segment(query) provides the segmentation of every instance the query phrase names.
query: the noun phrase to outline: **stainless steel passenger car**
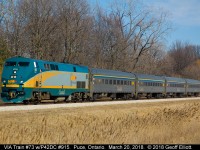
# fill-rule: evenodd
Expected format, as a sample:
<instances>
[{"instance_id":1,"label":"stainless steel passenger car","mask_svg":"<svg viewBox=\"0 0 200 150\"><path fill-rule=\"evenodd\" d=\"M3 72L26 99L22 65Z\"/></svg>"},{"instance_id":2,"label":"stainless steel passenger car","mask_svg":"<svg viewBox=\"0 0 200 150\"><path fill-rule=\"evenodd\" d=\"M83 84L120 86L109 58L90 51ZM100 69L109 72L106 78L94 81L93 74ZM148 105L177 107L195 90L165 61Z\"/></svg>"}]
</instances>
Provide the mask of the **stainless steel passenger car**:
<instances>
[{"instance_id":1,"label":"stainless steel passenger car","mask_svg":"<svg viewBox=\"0 0 200 150\"><path fill-rule=\"evenodd\" d=\"M165 81L164 77L152 75L142 74L135 74L137 78L136 87L136 93L137 97L141 97L144 96L148 98L155 97L157 98L164 97L165 93L164 94L165 90Z\"/></svg>"},{"instance_id":2,"label":"stainless steel passenger car","mask_svg":"<svg viewBox=\"0 0 200 150\"><path fill-rule=\"evenodd\" d=\"M188 79L186 79L187 87L186 85L186 90L187 96L199 96L200 92L200 81L196 80Z\"/></svg>"},{"instance_id":3,"label":"stainless steel passenger car","mask_svg":"<svg viewBox=\"0 0 200 150\"><path fill-rule=\"evenodd\" d=\"M167 77L165 77L166 81L166 96L169 97L182 97L186 95L186 83L185 79L181 78Z\"/></svg>"},{"instance_id":4,"label":"stainless steel passenger car","mask_svg":"<svg viewBox=\"0 0 200 150\"><path fill-rule=\"evenodd\" d=\"M133 73L129 73L125 72L111 70L99 69L92 68L91 70L90 68L90 93L94 100L103 96L111 97L112 99L116 98L120 98L127 99L131 98L135 96L135 76Z\"/></svg>"}]
</instances>

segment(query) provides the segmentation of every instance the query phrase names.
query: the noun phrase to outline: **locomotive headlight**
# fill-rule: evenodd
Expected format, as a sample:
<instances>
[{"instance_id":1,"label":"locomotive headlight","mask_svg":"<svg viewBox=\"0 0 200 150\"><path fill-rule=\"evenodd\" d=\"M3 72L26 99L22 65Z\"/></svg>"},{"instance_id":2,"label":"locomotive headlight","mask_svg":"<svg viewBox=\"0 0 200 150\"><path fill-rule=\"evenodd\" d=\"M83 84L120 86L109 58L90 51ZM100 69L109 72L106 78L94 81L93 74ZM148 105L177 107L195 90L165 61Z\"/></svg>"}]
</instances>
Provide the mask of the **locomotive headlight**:
<instances>
[{"instance_id":1,"label":"locomotive headlight","mask_svg":"<svg viewBox=\"0 0 200 150\"><path fill-rule=\"evenodd\" d=\"M3 83L6 83L6 80L4 80Z\"/></svg>"},{"instance_id":2,"label":"locomotive headlight","mask_svg":"<svg viewBox=\"0 0 200 150\"><path fill-rule=\"evenodd\" d=\"M16 78L16 76L12 76L15 78Z\"/></svg>"},{"instance_id":3,"label":"locomotive headlight","mask_svg":"<svg viewBox=\"0 0 200 150\"><path fill-rule=\"evenodd\" d=\"M16 74L16 71L14 69L13 73Z\"/></svg>"},{"instance_id":4,"label":"locomotive headlight","mask_svg":"<svg viewBox=\"0 0 200 150\"><path fill-rule=\"evenodd\" d=\"M23 81L20 81L20 83L23 83Z\"/></svg>"},{"instance_id":5,"label":"locomotive headlight","mask_svg":"<svg viewBox=\"0 0 200 150\"><path fill-rule=\"evenodd\" d=\"M13 76L10 77L13 78Z\"/></svg>"}]
</instances>

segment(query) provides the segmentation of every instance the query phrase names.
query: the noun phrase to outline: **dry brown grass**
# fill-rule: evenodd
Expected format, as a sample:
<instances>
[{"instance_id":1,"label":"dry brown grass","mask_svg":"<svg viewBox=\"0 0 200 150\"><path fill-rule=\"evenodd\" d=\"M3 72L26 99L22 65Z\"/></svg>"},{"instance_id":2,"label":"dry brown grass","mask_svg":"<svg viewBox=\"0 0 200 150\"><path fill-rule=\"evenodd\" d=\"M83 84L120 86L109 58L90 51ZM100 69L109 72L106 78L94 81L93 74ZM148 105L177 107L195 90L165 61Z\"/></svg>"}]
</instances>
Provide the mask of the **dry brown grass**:
<instances>
[{"instance_id":1,"label":"dry brown grass","mask_svg":"<svg viewBox=\"0 0 200 150\"><path fill-rule=\"evenodd\" d=\"M0 144L8 144L6 143L19 144L29 143L36 144L58 144L56 143L71 144L75 143L78 144L106 144L110 143L114 144L127 143L144 143L161 143L165 144L181 143L200 144L200 116L199 118L200 110L200 101L185 101L183 102L171 102L136 104L105 106L101 106L80 108L54 109L48 110L28 111L6 112L0 114Z\"/></svg>"}]
</instances>

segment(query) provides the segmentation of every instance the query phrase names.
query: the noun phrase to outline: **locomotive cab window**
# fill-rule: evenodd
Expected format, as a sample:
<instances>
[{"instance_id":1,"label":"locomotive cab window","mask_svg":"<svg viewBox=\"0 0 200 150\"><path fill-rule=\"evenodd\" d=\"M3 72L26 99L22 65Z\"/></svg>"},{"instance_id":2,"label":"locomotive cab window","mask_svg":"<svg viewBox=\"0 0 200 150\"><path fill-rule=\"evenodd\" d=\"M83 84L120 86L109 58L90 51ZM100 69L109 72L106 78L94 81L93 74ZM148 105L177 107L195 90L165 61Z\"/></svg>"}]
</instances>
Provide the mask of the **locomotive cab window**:
<instances>
[{"instance_id":1,"label":"locomotive cab window","mask_svg":"<svg viewBox=\"0 0 200 150\"><path fill-rule=\"evenodd\" d=\"M73 67L73 71L76 72L76 67Z\"/></svg>"},{"instance_id":2,"label":"locomotive cab window","mask_svg":"<svg viewBox=\"0 0 200 150\"><path fill-rule=\"evenodd\" d=\"M20 62L19 61L18 66L24 67L28 67L30 63L31 62Z\"/></svg>"},{"instance_id":3,"label":"locomotive cab window","mask_svg":"<svg viewBox=\"0 0 200 150\"><path fill-rule=\"evenodd\" d=\"M55 65L55 70L59 70L58 65Z\"/></svg>"},{"instance_id":4,"label":"locomotive cab window","mask_svg":"<svg viewBox=\"0 0 200 150\"><path fill-rule=\"evenodd\" d=\"M5 66L16 66L16 62L7 62L6 61Z\"/></svg>"},{"instance_id":5,"label":"locomotive cab window","mask_svg":"<svg viewBox=\"0 0 200 150\"><path fill-rule=\"evenodd\" d=\"M51 70L55 70L55 68L54 64L50 64L50 66Z\"/></svg>"},{"instance_id":6,"label":"locomotive cab window","mask_svg":"<svg viewBox=\"0 0 200 150\"><path fill-rule=\"evenodd\" d=\"M47 64L47 69L50 70L50 66L51 65Z\"/></svg>"},{"instance_id":7,"label":"locomotive cab window","mask_svg":"<svg viewBox=\"0 0 200 150\"><path fill-rule=\"evenodd\" d=\"M44 64L44 67L47 71L49 69L47 65L48 64Z\"/></svg>"}]
</instances>

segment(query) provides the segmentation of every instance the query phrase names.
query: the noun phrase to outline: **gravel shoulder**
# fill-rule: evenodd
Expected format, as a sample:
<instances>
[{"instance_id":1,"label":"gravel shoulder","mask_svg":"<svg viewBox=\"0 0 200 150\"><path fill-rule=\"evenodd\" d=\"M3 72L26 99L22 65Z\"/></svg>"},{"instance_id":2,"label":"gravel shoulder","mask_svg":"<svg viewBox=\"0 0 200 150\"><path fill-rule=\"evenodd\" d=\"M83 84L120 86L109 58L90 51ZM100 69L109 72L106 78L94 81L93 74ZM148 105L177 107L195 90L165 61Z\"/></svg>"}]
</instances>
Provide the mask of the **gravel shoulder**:
<instances>
[{"instance_id":1,"label":"gravel shoulder","mask_svg":"<svg viewBox=\"0 0 200 150\"><path fill-rule=\"evenodd\" d=\"M55 104L37 105L19 105L18 107L17 103L15 106L8 106L0 107L0 112L10 111L14 111L35 110L48 109L65 108L69 108L86 107L97 106L114 105L126 104L147 103L164 102L177 101L181 101L196 100L200 100L200 98L198 97L195 97L191 98L181 98L165 99L161 99L143 100L136 100L118 101L113 101L107 102L109 101L103 102L97 102L79 103L71 103L59 104Z\"/></svg>"}]
</instances>

